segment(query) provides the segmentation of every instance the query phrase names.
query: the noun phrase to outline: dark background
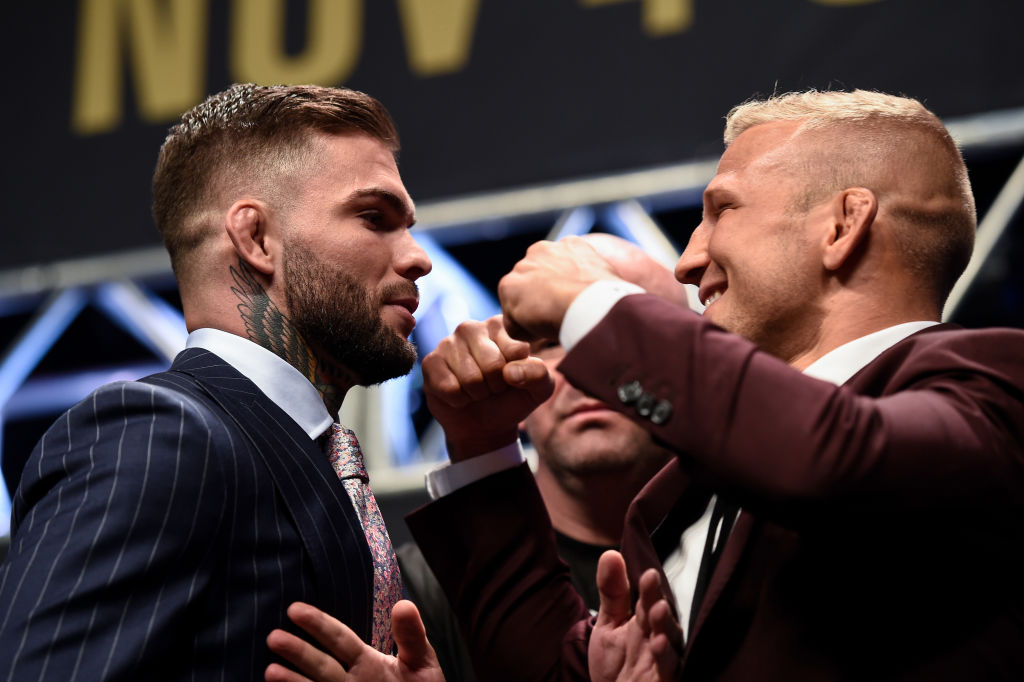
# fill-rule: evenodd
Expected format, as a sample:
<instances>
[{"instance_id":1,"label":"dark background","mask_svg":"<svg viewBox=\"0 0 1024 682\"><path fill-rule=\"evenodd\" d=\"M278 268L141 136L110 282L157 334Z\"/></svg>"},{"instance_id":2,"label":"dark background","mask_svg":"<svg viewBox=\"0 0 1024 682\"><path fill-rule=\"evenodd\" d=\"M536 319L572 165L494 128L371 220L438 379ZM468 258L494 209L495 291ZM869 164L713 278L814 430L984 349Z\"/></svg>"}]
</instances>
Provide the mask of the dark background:
<instances>
[{"instance_id":1,"label":"dark background","mask_svg":"<svg viewBox=\"0 0 1024 682\"><path fill-rule=\"evenodd\" d=\"M598 4L584 0L478 0L467 62L445 74L421 75L411 69L397 0L354 0L361 9L358 62L339 83L372 93L390 109L402 134L401 172L420 208L448 199L715 158L720 152L723 117L730 107L754 96L810 87L875 89L916 96L945 120L962 121L1006 113L1019 123L1024 115L1024 39L1024 3L1005 1L872 0L845 5L823 0L679 0L693 9L693 22L684 30L654 36L644 28L643 13L651 0L621 0ZM2 141L3 243L0 259L0 347L10 350L33 322L50 291L17 285L20 276L42 265L160 246L149 214L151 173L160 143L180 111L152 121L140 113L135 81L139 76L123 9L114 30L121 61L122 100L119 119L111 129L89 135L72 132L71 111L75 84L76 57L83 12L118 0L8 3L0 26L0 58L3 70ZM41 433L67 405L65 376L86 371L142 373L158 369L153 352L94 306L87 306L33 369L24 387L4 407L1 462L9 480ZM436 236L471 276L490 290L533 241L546 237L558 213L488 217ZM1024 325L1024 225L1018 212L953 320L966 326ZM1016 135L970 146L964 151L982 217L1024 154L1023 124ZM234 2L200 2L206 31L202 97L237 80L230 62ZM679 251L701 218L692 193L671 200L639 199ZM284 50L295 57L303 54L312 4L302 0L283 0L284 20L280 34ZM399 516L424 497L418 486L379 497L397 543L407 536ZM179 308L175 284L165 267L134 278L148 291ZM52 405L26 409L26 389L54 386ZM172 2L195 0L149 0L167 23ZM420 431L429 420L420 407L411 417Z\"/></svg>"},{"instance_id":2,"label":"dark background","mask_svg":"<svg viewBox=\"0 0 1024 682\"><path fill-rule=\"evenodd\" d=\"M686 30L657 37L645 32L642 17L647 0L629 0L590 6L582 0L479 0L467 63L452 73L418 76L409 64L396 0L354 0L363 10L358 64L342 84L371 92L392 111L404 139L400 170L417 202L466 194L717 156L723 115L734 105L753 95L811 87L870 88L916 96L945 119L1024 105L1023 46L1024 4L1005 0L938 2L931 0L877 0L845 5L812 0L678 0L693 9L693 21ZM134 82L141 72L131 53L125 12L117 26L122 59L123 100L121 121L112 131L81 136L71 131L71 108L74 80L77 43L83 8L113 0L79 2L9 3L0 29L4 74L2 185L5 193L5 247L0 252L0 269L158 244L149 216L149 182L157 150L174 115L148 123L140 118ZM236 79L230 61L232 4L222 0L204 3L206 93L217 91ZM281 35L285 51L298 56L305 49L309 2L288 0ZM171 0L149 0L166 15Z\"/></svg>"}]
</instances>

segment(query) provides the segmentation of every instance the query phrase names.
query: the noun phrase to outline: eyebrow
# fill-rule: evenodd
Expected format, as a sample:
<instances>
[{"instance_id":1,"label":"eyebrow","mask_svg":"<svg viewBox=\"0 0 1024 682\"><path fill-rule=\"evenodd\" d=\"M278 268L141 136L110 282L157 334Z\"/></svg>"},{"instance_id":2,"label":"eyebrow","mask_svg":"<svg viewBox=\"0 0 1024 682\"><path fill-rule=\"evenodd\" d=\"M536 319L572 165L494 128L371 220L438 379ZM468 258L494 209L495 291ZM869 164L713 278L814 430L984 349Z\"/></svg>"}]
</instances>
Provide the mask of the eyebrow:
<instances>
[{"instance_id":1,"label":"eyebrow","mask_svg":"<svg viewBox=\"0 0 1024 682\"><path fill-rule=\"evenodd\" d=\"M346 205L353 204L366 199L373 199L382 201L387 204L390 208L408 221L410 227L417 221L412 206L401 197L389 190L382 188L371 188L357 189L349 195L344 202Z\"/></svg>"},{"instance_id":2,"label":"eyebrow","mask_svg":"<svg viewBox=\"0 0 1024 682\"><path fill-rule=\"evenodd\" d=\"M713 205L724 200L729 200L735 197L733 190L727 187L709 185L704 191L702 195L702 201L704 205Z\"/></svg>"}]
</instances>

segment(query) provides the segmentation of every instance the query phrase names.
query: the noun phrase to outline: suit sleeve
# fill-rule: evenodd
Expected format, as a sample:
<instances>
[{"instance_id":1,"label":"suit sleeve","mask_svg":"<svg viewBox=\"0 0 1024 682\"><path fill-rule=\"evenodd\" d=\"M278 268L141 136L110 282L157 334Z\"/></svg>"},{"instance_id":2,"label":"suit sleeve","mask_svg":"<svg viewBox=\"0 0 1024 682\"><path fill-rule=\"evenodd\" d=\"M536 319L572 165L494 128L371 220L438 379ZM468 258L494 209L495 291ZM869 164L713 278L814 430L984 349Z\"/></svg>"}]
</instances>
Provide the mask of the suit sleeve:
<instances>
[{"instance_id":1,"label":"suit sleeve","mask_svg":"<svg viewBox=\"0 0 1024 682\"><path fill-rule=\"evenodd\" d=\"M980 504L1001 513L1018 505L1024 491L1024 333L1014 330L924 332L893 347L863 371L875 377L856 376L842 388L805 376L740 337L724 332L702 318L647 294L624 298L569 354L558 369L575 385L639 421L715 489L735 494L743 506L787 524L842 510L925 510L951 504ZM634 382L645 396L646 405L622 388ZM660 418L650 417L661 404Z\"/></svg>"},{"instance_id":2,"label":"suit sleeve","mask_svg":"<svg viewBox=\"0 0 1024 682\"><path fill-rule=\"evenodd\" d=\"M222 474L210 454L222 436L206 409L165 388L137 383L107 385L63 415L46 433L28 461L16 499L10 554L0 573L0 679L118 680L159 679L173 666L162 667L170 650L188 650L190 605L205 589L223 518L226 493Z\"/></svg>"},{"instance_id":3,"label":"suit sleeve","mask_svg":"<svg viewBox=\"0 0 1024 682\"><path fill-rule=\"evenodd\" d=\"M587 680L587 643L591 626L589 612L572 585L569 569L559 557L550 522L529 468L525 464L511 470L495 474L437 500L407 517L408 526L451 603L466 639L478 678L487 681Z\"/></svg>"}]
</instances>

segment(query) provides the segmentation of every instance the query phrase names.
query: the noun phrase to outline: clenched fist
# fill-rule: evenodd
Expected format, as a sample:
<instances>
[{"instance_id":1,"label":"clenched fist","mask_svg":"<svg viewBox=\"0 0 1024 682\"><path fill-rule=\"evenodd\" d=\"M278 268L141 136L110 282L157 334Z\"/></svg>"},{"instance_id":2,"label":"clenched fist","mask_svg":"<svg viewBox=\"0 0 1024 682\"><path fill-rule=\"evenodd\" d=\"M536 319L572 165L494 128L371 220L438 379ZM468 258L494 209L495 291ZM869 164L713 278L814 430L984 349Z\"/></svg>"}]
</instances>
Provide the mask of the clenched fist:
<instances>
[{"instance_id":1,"label":"clenched fist","mask_svg":"<svg viewBox=\"0 0 1024 682\"><path fill-rule=\"evenodd\" d=\"M485 453L515 442L520 421L552 393L553 382L543 361L529 355L529 344L511 338L503 328L501 315L482 322L471 321L462 323L451 336L445 338L422 362L425 393L428 407L445 432L450 457L454 462Z\"/></svg>"},{"instance_id":2,"label":"clenched fist","mask_svg":"<svg viewBox=\"0 0 1024 682\"><path fill-rule=\"evenodd\" d=\"M556 340L567 309L574 299L591 284L599 280L621 278L613 265L598 253L588 241L579 237L568 237L557 242L543 241L533 244L527 251L526 256L515 265L512 271L500 279L498 293L504 316L504 325L512 337L528 341L539 339Z\"/></svg>"}]
</instances>

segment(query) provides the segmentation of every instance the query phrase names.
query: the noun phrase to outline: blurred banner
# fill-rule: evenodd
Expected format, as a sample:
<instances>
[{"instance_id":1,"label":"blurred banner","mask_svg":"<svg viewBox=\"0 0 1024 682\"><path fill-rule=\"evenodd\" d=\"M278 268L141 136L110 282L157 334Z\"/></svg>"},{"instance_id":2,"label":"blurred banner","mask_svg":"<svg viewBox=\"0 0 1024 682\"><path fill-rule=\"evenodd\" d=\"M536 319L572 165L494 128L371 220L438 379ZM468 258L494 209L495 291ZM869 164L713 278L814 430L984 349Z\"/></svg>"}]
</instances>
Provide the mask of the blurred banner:
<instances>
[{"instance_id":1,"label":"blurred banner","mask_svg":"<svg viewBox=\"0 0 1024 682\"><path fill-rule=\"evenodd\" d=\"M718 155L722 117L732 105L752 96L810 87L869 88L913 95L946 118L1024 106L1023 3L1004 0L342 0L82 0L78 2L7 3L2 30L4 80L3 137L4 248L0 250L0 270L158 244L149 214L150 177L162 137L179 113L233 81L342 84L374 94L390 109L404 138L399 167L415 199L425 200L643 168Z\"/></svg>"}]
</instances>

